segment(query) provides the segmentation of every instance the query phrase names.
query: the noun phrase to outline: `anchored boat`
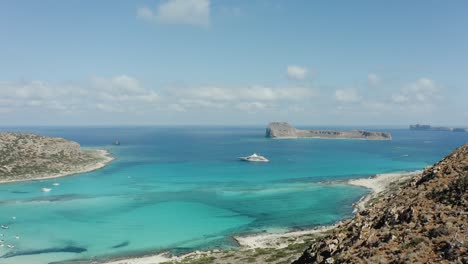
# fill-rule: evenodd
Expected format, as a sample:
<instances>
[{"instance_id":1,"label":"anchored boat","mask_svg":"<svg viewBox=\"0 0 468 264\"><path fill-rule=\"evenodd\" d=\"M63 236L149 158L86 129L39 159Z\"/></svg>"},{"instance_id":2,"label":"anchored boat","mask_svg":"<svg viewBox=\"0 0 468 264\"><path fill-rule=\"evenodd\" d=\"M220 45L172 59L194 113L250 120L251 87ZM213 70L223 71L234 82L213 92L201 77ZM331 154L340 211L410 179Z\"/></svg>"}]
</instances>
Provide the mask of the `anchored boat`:
<instances>
[{"instance_id":1,"label":"anchored boat","mask_svg":"<svg viewBox=\"0 0 468 264\"><path fill-rule=\"evenodd\" d=\"M258 155L255 153L252 154L252 155L245 157L240 157L240 160L244 161L253 162L269 162L269 160L263 156L259 155Z\"/></svg>"}]
</instances>

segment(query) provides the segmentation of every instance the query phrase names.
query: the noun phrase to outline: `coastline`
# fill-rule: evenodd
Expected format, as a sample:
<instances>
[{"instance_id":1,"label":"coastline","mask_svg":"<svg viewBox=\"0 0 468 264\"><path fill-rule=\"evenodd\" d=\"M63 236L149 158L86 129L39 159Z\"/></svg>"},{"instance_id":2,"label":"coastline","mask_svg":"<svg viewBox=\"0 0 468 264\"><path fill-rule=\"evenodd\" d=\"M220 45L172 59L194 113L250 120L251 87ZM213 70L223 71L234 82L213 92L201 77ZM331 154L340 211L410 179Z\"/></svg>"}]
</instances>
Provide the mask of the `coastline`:
<instances>
[{"instance_id":1,"label":"coastline","mask_svg":"<svg viewBox=\"0 0 468 264\"><path fill-rule=\"evenodd\" d=\"M378 197L384 193L391 191L393 186L401 184L407 181L411 178L423 172L419 169L418 171L397 173L391 173L379 174L366 178L352 179L347 181L346 184L363 187L371 190L371 193L362 197L358 202L356 202L353 206L359 211L366 209L368 203L374 198Z\"/></svg>"},{"instance_id":2,"label":"coastline","mask_svg":"<svg viewBox=\"0 0 468 264\"><path fill-rule=\"evenodd\" d=\"M200 260L204 258L221 259L226 262L228 258L234 256L232 260L237 260L239 256L245 256L248 252L258 254L257 251L268 250L273 250L289 248L289 246L297 244L301 245L306 244L315 237L323 235L331 231L342 223L343 219L332 225L324 226L303 230L278 233L268 233L266 232L232 237L239 245L239 249L229 250L220 250L198 251L191 252L180 256L174 256L169 252L143 255L138 257L119 258L112 261L98 262L102 264L153 264L168 263L184 261L192 261ZM398 186L406 182L415 176L420 174L421 170L411 172L378 174L367 178L351 179L344 182L346 184L358 186L370 189L370 193L364 196L357 202L353 206L356 212L363 210L369 205L371 200L393 190Z\"/></svg>"},{"instance_id":3,"label":"coastline","mask_svg":"<svg viewBox=\"0 0 468 264\"><path fill-rule=\"evenodd\" d=\"M57 173L51 173L38 175L33 178L24 179L4 180L0 180L0 184L4 184L20 182L44 180L58 178L78 174L94 171L104 167L110 162L114 160L115 158L111 156L110 152L108 150L100 149L88 149L84 148L81 150L92 154L96 159L100 159L95 163L89 164L69 170Z\"/></svg>"}]
</instances>

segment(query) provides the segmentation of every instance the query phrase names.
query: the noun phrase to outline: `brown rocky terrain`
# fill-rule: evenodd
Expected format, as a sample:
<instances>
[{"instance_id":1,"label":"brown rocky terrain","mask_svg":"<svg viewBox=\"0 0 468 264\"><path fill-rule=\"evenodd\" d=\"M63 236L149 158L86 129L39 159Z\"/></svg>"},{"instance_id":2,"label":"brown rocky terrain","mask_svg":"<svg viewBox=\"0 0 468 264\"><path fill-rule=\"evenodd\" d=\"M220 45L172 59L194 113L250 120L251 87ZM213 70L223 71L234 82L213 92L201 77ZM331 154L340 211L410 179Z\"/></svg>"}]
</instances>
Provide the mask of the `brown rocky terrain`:
<instances>
[{"instance_id":1,"label":"brown rocky terrain","mask_svg":"<svg viewBox=\"0 0 468 264\"><path fill-rule=\"evenodd\" d=\"M273 122L268 125L266 132L266 136L272 138L311 138L334 139L354 139L377 140L391 140L392 138L391 133L385 132L374 132L359 130L350 130L346 131L336 130L303 130L297 129L287 123L283 122Z\"/></svg>"},{"instance_id":2,"label":"brown rocky terrain","mask_svg":"<svg viewBox=\"0 0 468 264\"><path fill-rule=\"evenodd\" d=\"M401 184L377 199L371 200L365 209L358 212L353 219L343 222L331 233L313 241L300 258L292 263L298 264L313 263L468 263L467 233L468 215L468 193L468 144L465 144L439 162L415 176L405 183Z\"/></svg>"},{"instance_id":3,"label":"brown rocky terrain","mask_svg":"<svg viewBox=\"0 0 468 264\"><path fill-rule=\"evenodd\" d=\"M0 182L16 181L45 178L57 177L82 172L88 171L99 168L112 159L107 154L107 152L99 150L83 150L78 143L60 138L53 138L33 134L4 132L0 134Z\"/></svg>"}]
</instances>

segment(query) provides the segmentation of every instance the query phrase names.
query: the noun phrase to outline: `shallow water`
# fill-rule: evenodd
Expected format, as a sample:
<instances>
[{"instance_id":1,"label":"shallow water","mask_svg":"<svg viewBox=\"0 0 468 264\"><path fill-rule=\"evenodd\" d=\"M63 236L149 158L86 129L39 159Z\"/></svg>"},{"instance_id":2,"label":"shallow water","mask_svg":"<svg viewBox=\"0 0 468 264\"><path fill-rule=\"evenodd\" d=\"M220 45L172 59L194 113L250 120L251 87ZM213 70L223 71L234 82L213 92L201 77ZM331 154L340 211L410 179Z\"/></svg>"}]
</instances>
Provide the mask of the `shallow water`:
<instances>
[{"instance_id":1,"label":"shallow water","mask_svg":"<svg viewBox=\"0 0 468 264\"><path fill-rule=\"evenodd\" d=\"M309 139L273 140L264 138L264 129L260 127L187 127L49 128L22 128L17 130L33 132L75 140L84 146L109 149L117 159L104 169L79 175L49 180L0 185L0 223L9 225L10 229L1 231L7 244L15 245L14 249L0 248L0 263L10 264L23 263L46 263L77 259L99 259L127 255L141 254L149 251L168 250L178 253L199 249L232 247L236 245L230 237L234 234L267 230L286 230L330 224L338 220L352 215L352 204L369 191L363 188L341 184L327 184L322 182L370 176L379 173L418 170L437 161L456 147L468 141L468 133L456 133L433 131L411 131L404 129L385 129L393 133L393 141L329 140ZM238 162L237 157L250 154L256 152L269 158L272 162L265 164ZM122 146L111 146L112 142L117 138L122 142ZM41 193L43 187L53 188L50 193ZM58 181L60 186L51 186ZM14 239L17 233L21 239Z\"/></svg>"}]
</instances>

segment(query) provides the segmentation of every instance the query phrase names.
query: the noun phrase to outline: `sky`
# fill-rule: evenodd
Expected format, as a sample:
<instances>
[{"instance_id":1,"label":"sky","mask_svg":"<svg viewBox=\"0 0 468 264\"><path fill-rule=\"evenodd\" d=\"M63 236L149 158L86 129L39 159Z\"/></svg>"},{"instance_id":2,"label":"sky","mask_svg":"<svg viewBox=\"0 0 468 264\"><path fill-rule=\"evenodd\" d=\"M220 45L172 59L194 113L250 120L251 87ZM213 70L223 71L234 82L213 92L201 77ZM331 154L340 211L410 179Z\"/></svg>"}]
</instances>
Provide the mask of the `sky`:
<instances>
[{"instance_id":1,"label":"sky","mask_svg":"<svg viewBox=\"0 0 468 264\"><path fill-rule=\"evenodd\" d=\"M0 0L0 126L35 125L264 125L271 121L286 121L293 124L314 125L374 126L425 123L436 125L468 126L468 1L460 0L444 1L432 0L394 1L372 0L339 1L279 0L149 0L122 1Z\"/></svg>"}]
</instances>

